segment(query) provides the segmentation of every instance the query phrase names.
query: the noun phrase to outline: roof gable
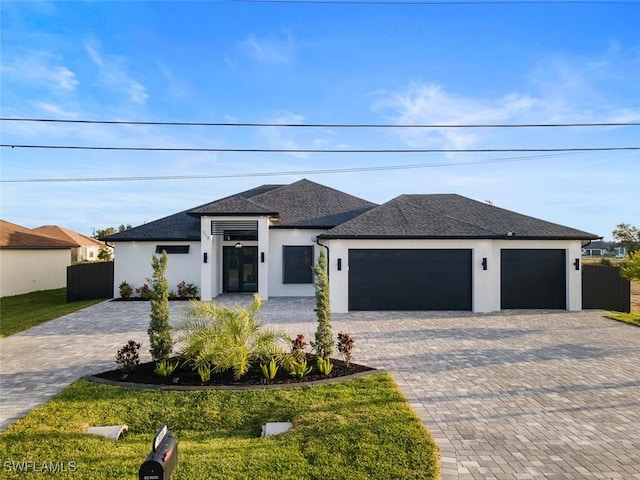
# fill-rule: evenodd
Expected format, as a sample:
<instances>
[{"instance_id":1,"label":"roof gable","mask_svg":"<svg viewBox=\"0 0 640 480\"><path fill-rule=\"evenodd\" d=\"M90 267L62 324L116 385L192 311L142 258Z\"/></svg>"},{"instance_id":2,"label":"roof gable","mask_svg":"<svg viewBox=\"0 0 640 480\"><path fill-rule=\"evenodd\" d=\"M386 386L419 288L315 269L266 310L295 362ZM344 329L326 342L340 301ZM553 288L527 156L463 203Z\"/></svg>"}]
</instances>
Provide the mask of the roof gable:
<instances>
[{"instance_id":1,"label":"roof gable","mask_svg":"<svg viewBox=\"0 0 640 480\"><path fill-rule=\"evenodd\" d=\"M264 215L277 216L278 222L277 227L324 228L329 228L355 217L376 205L376 204L328 187L303 179L288 185L268 185L219 200L191 210L190 214L202 216L209 215Z\"/></svg>"},{"instance_id":2,"label":"roof gable","mask_svg":"<svg viewBox=\"0 0 640 480\"><path fill-rule=\"evenodd\" d=\"M473 200L456 194L433 194L429 195L402 195L353 219L331 230L322 237L329 238L502 238L510 237L534 239L596 239L597 235L556 224Z\"/></svg>"},{"instance_id":3,"label":"roof gable","mask_svg":"<svg viewBox=\"0 0 640 480\"><path fill-rule=\"evenodd\" d=\"M39 234L30 229L0 219L0 248L27 249L69 249L78 245L73 242L62 240Z\"/></svg>"},{"instance_id":4,"label":"roof gable","mask_svg":"<svg viewBox=\"0 0 640 480\"><path fill-rule=\"evenodd\" d=\"M333 227L351 219L376 206L376 204L337 190L304 179L299 181L268 192L257 197L254 200L268 206L274 210L278 211L278 227L317 227L322 228Z\"/></svg>"}]
</instances>

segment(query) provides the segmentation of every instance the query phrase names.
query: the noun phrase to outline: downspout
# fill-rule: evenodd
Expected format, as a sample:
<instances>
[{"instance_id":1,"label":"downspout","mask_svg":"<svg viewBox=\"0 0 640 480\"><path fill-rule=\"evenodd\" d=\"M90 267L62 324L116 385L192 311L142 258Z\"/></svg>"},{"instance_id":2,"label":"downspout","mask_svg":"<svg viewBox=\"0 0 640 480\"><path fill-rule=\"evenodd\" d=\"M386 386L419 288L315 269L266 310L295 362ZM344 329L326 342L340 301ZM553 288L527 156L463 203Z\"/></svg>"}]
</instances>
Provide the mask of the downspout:
<instances>
[{"instance_id":1,"label":"downspout","mask_svg":"<svg viewBox=\"0 0 640 480\"><path fill-rule=\"evenodd\" d=\"M318 236L315 237L315 242L320 246L325 248L327 253L327 276L331 275L330 274L330 251L329 247L321 243L320 242Z\"/></svg>"}]
</instances>

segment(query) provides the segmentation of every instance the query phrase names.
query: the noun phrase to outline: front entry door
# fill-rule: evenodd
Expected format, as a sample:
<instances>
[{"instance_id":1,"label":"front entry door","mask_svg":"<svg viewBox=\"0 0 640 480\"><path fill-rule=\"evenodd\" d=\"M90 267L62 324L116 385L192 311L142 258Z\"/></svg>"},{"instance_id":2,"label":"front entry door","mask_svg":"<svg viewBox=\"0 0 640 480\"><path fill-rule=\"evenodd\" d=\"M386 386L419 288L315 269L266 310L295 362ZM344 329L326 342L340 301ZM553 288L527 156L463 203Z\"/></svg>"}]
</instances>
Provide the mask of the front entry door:
<instances>
[{"instance_id":1,"label":"front entry door","mask_svg":"<svg viewBox=\"0 0 640 480\"><path fill-rule=\"evenodd\" d=\"M223 289L224 293L252 292L258 292L258 281L257 277L258 267L258 247L254 246L246 246L239 248L231 246L223 248Z\"/></svg>"}]
</instances>

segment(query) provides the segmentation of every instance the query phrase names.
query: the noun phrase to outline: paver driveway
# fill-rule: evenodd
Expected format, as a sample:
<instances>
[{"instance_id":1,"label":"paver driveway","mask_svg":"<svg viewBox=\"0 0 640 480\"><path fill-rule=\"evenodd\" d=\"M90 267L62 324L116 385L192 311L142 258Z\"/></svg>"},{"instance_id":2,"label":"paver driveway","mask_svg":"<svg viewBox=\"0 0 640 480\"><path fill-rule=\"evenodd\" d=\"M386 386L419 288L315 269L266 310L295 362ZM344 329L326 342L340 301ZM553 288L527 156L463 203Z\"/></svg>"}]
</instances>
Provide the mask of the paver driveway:
<instances>
[{"instance_id":1,"label":"paver driveway","mask_svg":"<svg viewBox=\"0 0 640 480\"><path fill-rule=\"evenodd\" d=\"M357 339L356 361L388 369L439 444L443 480L594 479L640 479L640 329L602 318L602 312L516 312L476 315L470 313L406 312L357 312L333 316L335 333L344 329ZM149 308L147 303L105 302L0 341L2 404L0 410L0 428L5 429L8 424L81 375L113 367L114 352L130 338L145 341ZM271 299L262 310L263 322L312 337L315 327L313 299ZM179 319L180 301L171 304L174 319Z\"/></svg>"}]
</instances>

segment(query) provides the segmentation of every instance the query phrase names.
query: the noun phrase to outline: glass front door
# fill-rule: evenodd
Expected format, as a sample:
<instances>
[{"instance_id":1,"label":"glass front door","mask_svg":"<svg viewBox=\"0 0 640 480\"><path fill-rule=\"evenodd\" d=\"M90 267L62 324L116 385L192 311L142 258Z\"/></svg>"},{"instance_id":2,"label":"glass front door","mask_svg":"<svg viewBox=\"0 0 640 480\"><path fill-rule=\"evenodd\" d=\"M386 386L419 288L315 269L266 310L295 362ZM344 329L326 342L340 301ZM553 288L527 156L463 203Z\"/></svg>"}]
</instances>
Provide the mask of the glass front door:
<instances>
[{"instance_id":1,"label":"glass front door","mask_svg":"<svg viewBox=\"0 0 640 480\"><path fill-rule=\"evenodd\" d=\"M258 292L258 281L257 277L258 269L258 247L254 246L245 246L241 248L237 248L233 246L225 246L223 249L223 289L224 293L252 292Z\"/></svg>"}]
</instances>

